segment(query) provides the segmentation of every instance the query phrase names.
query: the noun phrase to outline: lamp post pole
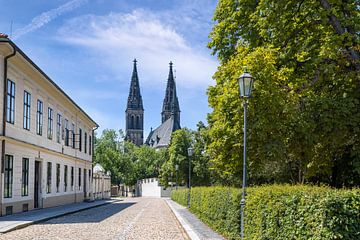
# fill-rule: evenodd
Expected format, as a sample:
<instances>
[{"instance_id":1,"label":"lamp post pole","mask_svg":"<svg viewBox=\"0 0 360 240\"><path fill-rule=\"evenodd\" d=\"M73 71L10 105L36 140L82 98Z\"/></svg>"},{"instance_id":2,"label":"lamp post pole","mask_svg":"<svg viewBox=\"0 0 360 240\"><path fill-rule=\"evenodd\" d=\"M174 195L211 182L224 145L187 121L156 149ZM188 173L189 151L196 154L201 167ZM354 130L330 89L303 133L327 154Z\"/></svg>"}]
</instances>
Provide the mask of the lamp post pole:
<instances>
[{"instance_id":1,"label":"lamp post pole","mask_svg":"<svg viewBox=\"0 0 360 240\"><path fill-rule=\"evenodd\" d=\"M178 169L179 167L176 163L175 167L176 171L176 191L178 188Z\"/></svg>"},{"instance_id":2,"label":"lamp post pole","mask_svg":"<svg viewBox=\"0 0 360 240\"><path fill-rule=\"evenodd\" d=\"M188 149L189 163L188 184L189 191L188 196L188 208L190 208L190 199L191 183L191 158L193 154L193 148L189 147Z\"/></svg>"},{"instance_id":3,"label":"lamp post pole","mask_svg":"<svg viewBox=\"0 0 360 240\"><path fill-rule=\"evenodd\" d=\"M254 81L254 79L246 70L238 79L240 98L244 99L243 100L244 106L244 126L243 133L244 131L243 140L243 169L242 192L242 196L240 204L241 210L241 230L240 228L241 239L244 239L245 236L244 231L244 222L245 214L244 214L246 199L246 195L247 173L247 169L246 160L247 156L246 154L247 132L247 115L248 99L251 95L252 90Z\"/></svg>"},{"instance_id":4,"label":"lamp post pole","mask_svg":"<svg viewBox=\"0 0 360 240\"><path fill-rule=\"evenodd\" d=\"M244 131L243 142L244 140L243 147L244 147L243 152L243 172L242 191L242 198L240 203L241 207L241 239L244 239L244 216L246 192L246 176L247 172L246 165L246 150L247 130L247 107L248 103L246 99L244 101Z\"/></svg>"}]
</instances>

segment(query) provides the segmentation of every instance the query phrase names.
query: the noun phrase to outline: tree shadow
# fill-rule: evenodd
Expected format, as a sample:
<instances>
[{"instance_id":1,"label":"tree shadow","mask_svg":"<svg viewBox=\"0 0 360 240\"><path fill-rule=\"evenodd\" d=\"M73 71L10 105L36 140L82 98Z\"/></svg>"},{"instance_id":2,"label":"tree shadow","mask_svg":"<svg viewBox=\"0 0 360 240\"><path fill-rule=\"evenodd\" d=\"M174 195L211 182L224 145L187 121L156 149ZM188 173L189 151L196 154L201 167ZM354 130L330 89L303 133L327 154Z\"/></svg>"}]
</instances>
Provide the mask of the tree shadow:
<instances>
[{"instance_id":1,"label":"tree shadow","mask_svg":"<svg viewBox=\"0 0 360 240\"><path fill-rule=\"evenodd\" d=\"M38 224L55 224L90 223L97 223L102 221L110 217L115 214L116 214L133 205L137 203L133 202L129 202L127 203L119 202L114 202L114 203L101 206L85 210L71 214L51 219L45 222L39 223Z\"/></svg>"}]
</instances>

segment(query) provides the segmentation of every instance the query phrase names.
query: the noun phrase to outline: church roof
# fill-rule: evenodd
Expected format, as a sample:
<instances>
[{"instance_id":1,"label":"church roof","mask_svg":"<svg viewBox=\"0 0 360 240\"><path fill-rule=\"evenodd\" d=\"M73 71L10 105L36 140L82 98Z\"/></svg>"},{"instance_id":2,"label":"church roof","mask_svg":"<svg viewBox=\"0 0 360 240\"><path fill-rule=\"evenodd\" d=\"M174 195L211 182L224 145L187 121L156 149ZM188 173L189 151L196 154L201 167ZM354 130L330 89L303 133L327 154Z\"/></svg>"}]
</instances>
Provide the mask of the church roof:
<instances>
[{"instance_id":1,"label":"church roof","mask_svg":"<svg viewBox=\"0 0 360 240\"><path fill-rule=\"evenodd\" d=\"M174 115L171 116L171 117L164 122L157 128L155 130L151 130L147 139L145 143L146 144L154 148L161 148L166 147L170 144L171 138L172 133L177 130L180 129L180 125L177 122L174 117Z\"/></svg>"},{"instance_id":2,"label":"church roof","mask_svg":"<svg viewBox=\"0 0 360 240\"><path fill-rule=\"evenodd\" d=\"M140 91L140 87L137 70L137 63L136 59L134 59L134 63L131 81L128 99L127 104L127 109L139 109L143 110L143 106L142 97Z\"/></svg>"}]
</instances>

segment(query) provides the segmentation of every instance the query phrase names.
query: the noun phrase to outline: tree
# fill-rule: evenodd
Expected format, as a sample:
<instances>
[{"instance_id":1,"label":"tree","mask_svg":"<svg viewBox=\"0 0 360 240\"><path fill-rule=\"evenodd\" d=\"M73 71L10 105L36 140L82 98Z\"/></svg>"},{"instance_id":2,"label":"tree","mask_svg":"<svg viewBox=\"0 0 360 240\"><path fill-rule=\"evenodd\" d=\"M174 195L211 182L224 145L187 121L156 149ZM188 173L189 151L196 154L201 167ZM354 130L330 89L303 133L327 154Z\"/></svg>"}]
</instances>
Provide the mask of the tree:
<instances>
[{"instance_id":1,"label":"tree","mask_svg":"<svg viewBox=\"0 0 360 240\"><path fill-rule=\"evenodd\" d=\"M129 186L136 184L137 180L152 177L157 177L159 174L160 167L165 161L164 151L157 151L149 146L143 145L139 147L130 142L124 140L124 136L121 130L118 133L114 130L105 129L102 134L101 137L96 139L95 146L95 162L101 164L105 170L111 172L112 182L114 184L118 184L123 183Z\"/></svg>"},{"instance_id":2,"label":"tree","mask_svg":"<svg viewBox=\"0 0 360 240\"><path fill-rule=\"evenodd\" d=\"M208 89L209 103L213 111L208 117L210 142L208 151L212 158L212 163L224 184L240 185L243 128L242 103L239 99L236 78L247 68L256 79L255 89L249 107L248 157L250 182L303 182L308 181L329 183L335 186L360 184L360 152L359 148L360 114L360 76L359 45L360 17L358 0L346 1L327 0L313 1L280 1L220 0L214 15L215 25L210 35L211 39L209 46L219 58L221 65L215 75L216 85Z\"/></svg>"},{"instance_id":3,"label":"tree","mask_svg":"<svg viewBox=\"0 0 360 240\"><path fill-rule=\"evenodd\" d=\"M189 173L189 163L191 162L191 186L208 185L212 182L209 157L205 150L207 138L206 133L207 133L205 125L200 121L197 126L198 127L197 131L193 131L186 128L181 129L174 132L171 137L171 141L167 153L168 157L166 162L164 162L161 168L161 183L167 187L169 182L175 182L176 174L175 164L179 166L178 175L178 180L177 185L188 185ZM188 154L188 147L193 147L194 152L190 162Z\"/></svg>"}]
</instances>

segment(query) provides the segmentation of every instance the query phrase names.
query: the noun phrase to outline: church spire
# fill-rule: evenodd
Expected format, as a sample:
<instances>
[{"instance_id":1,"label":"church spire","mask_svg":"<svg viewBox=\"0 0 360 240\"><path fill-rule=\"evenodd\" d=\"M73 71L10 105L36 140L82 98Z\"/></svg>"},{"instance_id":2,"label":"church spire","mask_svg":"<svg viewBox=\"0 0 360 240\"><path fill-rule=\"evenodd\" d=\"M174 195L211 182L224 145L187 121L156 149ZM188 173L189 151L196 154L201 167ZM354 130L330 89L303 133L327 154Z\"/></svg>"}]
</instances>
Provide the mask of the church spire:
<instances>
[{"instance_id":1,"label":"church spire","mask_svg":"<svg viewBox=\"0 0 360 240\"><path fill-rule=\"evenodd\" d=\"M162 114L161 112L162 118L162 123L166 121L168 119L173 115L174 119L175 120L177 125L180 126L180 109L178 100L176 92L176 86L173 71L173 64L171 61L169 64L169 72L166 90L164 99L163 103Z\"/></svg>"},{"instance_id":2,"label":"church spire","mask_svg":"<svg viewBox=\"0 0 360 240\"><path fill-rule=\"evenodd\" d=\"M144 112L142 99L140 91L140 87L137 70L137 62L135 58L134 61L133 70L132 74L129 93L127 104L126 113L126 134L125 139L132 142L138 146L143 144L143 132Z\"/></svg>"},{"instance_id":3,"label":"church spire","mask_svg":"<svg viewBox=\"0 0 360 240\"><path fill-rule=\"evenodd\" d=\"M139 82L137 70L137 61L138 60L134 59L133 69L130 87L127 105L127 108L136 109L143 109L143 104L141 95L140 91L140 87Z\"/></svg>"}]
</instances>

